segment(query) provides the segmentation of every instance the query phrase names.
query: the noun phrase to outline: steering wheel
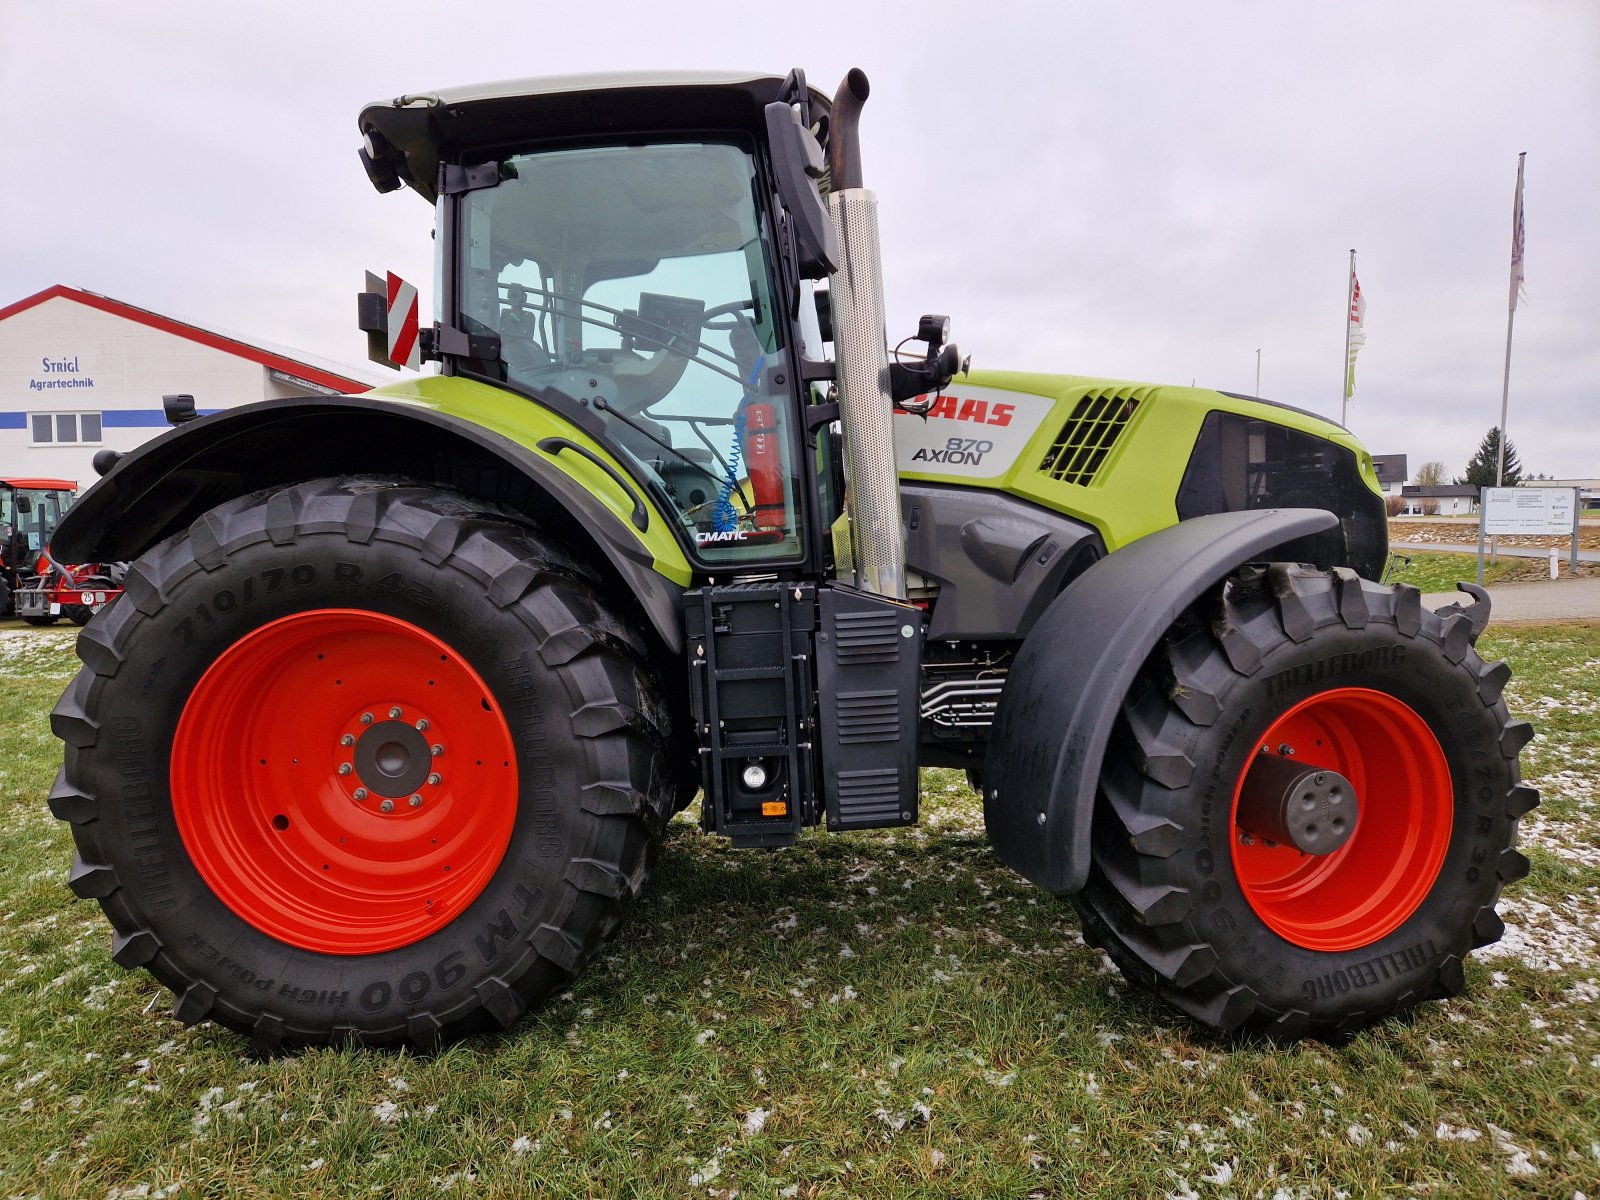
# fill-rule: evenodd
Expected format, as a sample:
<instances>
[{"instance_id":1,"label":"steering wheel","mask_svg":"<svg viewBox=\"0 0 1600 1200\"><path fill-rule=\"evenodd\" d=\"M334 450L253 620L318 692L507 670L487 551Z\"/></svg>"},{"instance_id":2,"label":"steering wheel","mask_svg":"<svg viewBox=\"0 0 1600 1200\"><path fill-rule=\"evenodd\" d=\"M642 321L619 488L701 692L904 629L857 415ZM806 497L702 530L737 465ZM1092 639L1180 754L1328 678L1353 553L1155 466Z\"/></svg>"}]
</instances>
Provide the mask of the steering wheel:
<instances>
[{"instance_id":1,"label":"steering wheel","mask_svg":"<svg viewBox=\"0 0 1600 1200\"><path fill-rule=\"evenodd\" d=\"M753 307L753 301L746 299L718 305L704 311L701 317L701 327L719 330L733 328L739 320L720 325L712 324L717 319L723 317L734 317L750 324L750 319L743 314Z\"/></svg>"}]
</instances>

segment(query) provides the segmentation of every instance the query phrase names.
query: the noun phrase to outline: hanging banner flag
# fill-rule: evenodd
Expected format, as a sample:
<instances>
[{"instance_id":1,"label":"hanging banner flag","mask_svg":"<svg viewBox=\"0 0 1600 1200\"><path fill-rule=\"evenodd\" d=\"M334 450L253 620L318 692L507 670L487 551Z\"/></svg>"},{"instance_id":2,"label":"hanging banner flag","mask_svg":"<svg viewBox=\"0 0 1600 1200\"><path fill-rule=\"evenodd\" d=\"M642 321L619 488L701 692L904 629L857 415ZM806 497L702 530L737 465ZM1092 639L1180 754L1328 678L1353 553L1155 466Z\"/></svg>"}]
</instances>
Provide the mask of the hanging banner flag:
<instances>
[{"instance_id":1,"label":"hanging banner flag","mask_svg":"<svg viewBox=\"0 0 1600 1200\"><path fill-rule=\"evenodd\" d=\"M1509 304L1511 310L1515 310L1519 298L1526 300L1524 289L1525 278L1524 259L1524 208L1523 193L1525 153L1519 155L1514 205L1511 257L1510 292Z\"/></svg>"},{"instance_id":2,"label":"hanging banner flag","mask_svg":"<svg viewBox=\"0 0 1600 1200\"><path fill-rule=\"evenodd\" d=\"M1360 284L1352 267L1350 279L1347 337L1347 353L1345 399L1350 399L1353 394L1355 364L1357 353L1365 345L1364 316L1366 307Z\"/></svg>"},{"instance_id":3,"label":"hanging banner flag","mask_svg":"<svg viewBox=\"0 0 1600 1200\"><path fill-rule=\"evenodd\" d=\"M1525 279L1524 260L1524 237L1525 233L1523 197L1524 173L1526 152L1518 155L1516 187L1514 201L1509 299L1500 422L1500 448L1496 469L1496 487L1504 483L1504 462L1507 439L1510 368L1515 312Z\"/></svg>"}]
</instances>

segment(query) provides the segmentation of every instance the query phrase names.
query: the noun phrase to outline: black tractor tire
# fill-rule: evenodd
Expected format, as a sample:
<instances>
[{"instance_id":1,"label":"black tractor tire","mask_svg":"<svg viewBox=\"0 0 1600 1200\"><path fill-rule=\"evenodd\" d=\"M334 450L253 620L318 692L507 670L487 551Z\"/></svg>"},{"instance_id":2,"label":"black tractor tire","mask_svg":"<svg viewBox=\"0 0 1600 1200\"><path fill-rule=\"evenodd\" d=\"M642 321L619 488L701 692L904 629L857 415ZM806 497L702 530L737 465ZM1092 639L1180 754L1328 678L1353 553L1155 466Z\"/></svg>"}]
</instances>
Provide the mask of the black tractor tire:
<instances>
[{"instance_id":1,"label":"black tractor tire","mask_svg":"<svg viewBox=\"0 0 1600 1200\"><path fill-rule=\"evenodd\" d=\"M64 609L66 614L74 625L81 627L86 626L95 614L94 610L86 606L71 606Z\"/></svg>"},{"instance_id":2,"label":"black tractor tire","mask_svg":"<svg viewBox=\"0 0 1600 1200\"><path fill-rule=\"evenodd\" d=\"M1517 754L1533 733L1528 723L1510 720L1500 694L1511 672L1504 664L1486 665L1473 648L1475 612L1433 613L1422 608L1416 588L1379 586L1348 571L1275 564L1245 569L1181 617L1145 664L1123 707L1101 777L1087 886L1074 897L1088 941L1104 949L1123 972L1207 1027L1290 1040L1310 1036L1336 1041L1425 1000L1458 994L1468 951L1497 940L1505 928L1494 910L1503 885L1527 874L1528 861L1514 849L1519 817L1538 803L1537 792L1521 784ZM1357 808L1348 842L1317 854L1285 821L1266 832L1262 804L1287 764L1316 771L1306 780L1348 780Z\"/></svg>"},{"instance_id":3,"label":"black tractor tire","mask_svg":"<svg viewBox=\"0 0 1600 1200\"><path fill-rule=\"evenodd\" d=\"M40 615L38 616L26 616L23 619L27 624L40 627L47 627L55 624L59 619L57 615Z\"/></svg>"},{"instance_id":4,"label":"black tractor tire","mask_svg":"<svg viewBox=\"0 0 1600 1200\"><path fill-rule=\"evenodd\" d=\"M99 901L113 927L112 957L125 968L143 967L174 993L174 1014L188 1024L210 1019L248 1035L257 1054L326 1043L435 1048L475 1032L501 1030L574 978L640 890L676 794L671 722L652 645L569 552L520 517L452 491L389 479L349 477L298 484L224 503L156 547L129 569L125 595L79 635L80 669L51 717L67 750L49 805L76 840L72 890Z\"/></svg>"}]
</instances>

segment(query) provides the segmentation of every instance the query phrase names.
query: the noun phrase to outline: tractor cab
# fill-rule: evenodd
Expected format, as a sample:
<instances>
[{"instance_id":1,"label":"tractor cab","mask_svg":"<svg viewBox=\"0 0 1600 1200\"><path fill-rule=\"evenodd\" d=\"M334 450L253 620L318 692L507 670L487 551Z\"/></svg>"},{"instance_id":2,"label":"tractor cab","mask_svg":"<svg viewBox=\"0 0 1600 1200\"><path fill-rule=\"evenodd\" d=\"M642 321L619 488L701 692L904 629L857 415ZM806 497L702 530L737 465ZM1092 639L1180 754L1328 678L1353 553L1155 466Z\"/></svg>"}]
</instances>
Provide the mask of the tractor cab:
<instances>
[{"instance_id":1,"label":"tractor cab","mask_svg":"<svg viewBox=\"0 0 1600 1200\"><path fill-rule=\"evenodd\" d=\"M771 247L763 229L757 161L749 148L728 142L702 141L591 146L514 154L494 163L500 183L465 194L459 206L456 246L460 322L469 336L495 335L506 383L544 397L555 393L595 414L607 437L676 518L700 558L719 564L745 559L794 560L803 555L797 450L788 408L787 323L774 301Z\"/></svg>"},{"instance_id":2,"label":"tractor cab","mask_svg":"<svg viewBox=\"0 0 1600 1200\"><path fill-rule=\"evenodd\" d=\"M407 184L436 202L438 326L424 332L424 356L441 359L445 373L484 378L555 410L596 436L671 521L690 560L711 572L805 566L826 555L822 536L839 508L828 440L802 428L801 412L816 399L805 379L828 368L809 280L826 275L832 233L813 177L821 174L821 150L811 131L825 129L829 103L794 73L787 78L660 73L527 81L399 99L363 112L364 161L378 186Z\"/></svg>"},{"instance_id":3,"label":"tractor cab","mask_svg":"<svg viewBox=\"0 0 1600 1200\"><path fill-rule=\"evenodd\" d=\"M68 480L36 478L0 478L0 553L7 568L18 569L30 567L49 541L50 537L76 497L76 483Z\"/></svg>"}]
</instances>

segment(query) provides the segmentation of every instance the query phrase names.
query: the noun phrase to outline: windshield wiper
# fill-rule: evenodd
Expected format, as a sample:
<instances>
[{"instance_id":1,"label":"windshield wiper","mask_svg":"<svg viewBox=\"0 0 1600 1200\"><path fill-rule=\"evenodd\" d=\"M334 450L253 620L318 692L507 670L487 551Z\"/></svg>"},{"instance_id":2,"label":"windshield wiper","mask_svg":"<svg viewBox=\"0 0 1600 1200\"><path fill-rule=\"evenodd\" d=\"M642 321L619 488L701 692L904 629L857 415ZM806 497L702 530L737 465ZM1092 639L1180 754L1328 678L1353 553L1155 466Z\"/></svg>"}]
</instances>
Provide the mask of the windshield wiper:
<instances>
[{"instance_id":1,"label":"windshield wiper","mask_svg":"<svg viewBox=\"0 0 1600 1200\"><path fill-rule=\"evenodd\" d=\"M592 408L612 415L668 452L714 481L715 477L705 469L704 465L692 459L647 428L605 401L604 397L596 397L592 402ZM727 462L711 443L696 431L716 459L727 469ZM739 494L747 509L751 508L750 502L742 487L738 487ZM671 418L687 420L694 421L689 418Z\"/></svg>"},{"instance_id":2,"label":"windshield wiper","mask_svg":"<svg viewBox=\"0 0 1600 1200\"><path fill-rule=\"evenodd\" d=\"M704 472L703 465L690 458L651 430L608 403L603 397L596 396L591 403L591 407L598 411L610 414L666 451L682 461Z\"/></svg>"}]
</instances>

